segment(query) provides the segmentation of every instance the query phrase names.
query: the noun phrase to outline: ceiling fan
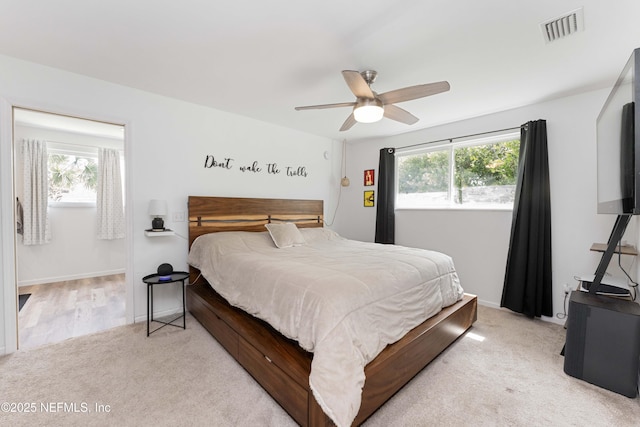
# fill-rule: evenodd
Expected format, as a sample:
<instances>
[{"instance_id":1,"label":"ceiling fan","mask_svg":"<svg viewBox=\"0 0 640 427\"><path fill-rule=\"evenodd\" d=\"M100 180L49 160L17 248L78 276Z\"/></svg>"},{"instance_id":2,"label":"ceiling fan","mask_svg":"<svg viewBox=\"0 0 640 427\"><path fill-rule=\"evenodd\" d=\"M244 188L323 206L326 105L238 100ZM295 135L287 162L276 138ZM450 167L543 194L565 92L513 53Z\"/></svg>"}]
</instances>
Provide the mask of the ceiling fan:
<instances>
[{"instance_id":1,"label":"ceiling fan","mask_svg":"<svg viewBox=\"0 0 640 427\"><path fill-rule=\"evenodd\" d=\"M383 116L396 121L410 125L416 123L419 119L407 111L393 104L437 94L449 90L450 86L447 81L411 86L379 94L373 91L370 86L375 80L378 72L371 70L361 72L349 70L343 70L342 74L351 91L356 97L356 102L350 102L305 106L295 107L295 110L321 109L343 107L353 107L353 111L341 126L340 131L345 131L351 128L356 122L365 123L372 123L381 120Z\"/></svg>"}]
</instances>

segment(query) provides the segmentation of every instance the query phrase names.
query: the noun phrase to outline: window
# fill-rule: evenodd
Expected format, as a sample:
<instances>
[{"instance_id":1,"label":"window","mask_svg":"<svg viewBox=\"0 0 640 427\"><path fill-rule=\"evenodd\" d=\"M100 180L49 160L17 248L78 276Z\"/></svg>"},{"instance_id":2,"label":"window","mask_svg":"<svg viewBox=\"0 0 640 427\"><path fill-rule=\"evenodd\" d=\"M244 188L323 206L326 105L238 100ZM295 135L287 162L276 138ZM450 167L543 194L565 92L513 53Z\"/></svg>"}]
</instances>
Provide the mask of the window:
<instances>
[{"instance_id":1,"label":"window","mask_svg":"<svg viewBox=\"0 0 640 427\"><path fill-rule=\"evenodd\" d=\"M97 174L98 174L97 163L97 156L82 154L68 154L56 153L55 151L49 153L48 161L49 175L49 203L90 203L95 204L96 200Z\"/></svg>"},{"instance_id":2,"label":"window","mask_svg":"<svg viewBox=\"0 0 640 427\"><path fill-rule=\"evenodd\" d=\"M512 208L515 194L520 141L519 134L511 133L493 137L456 142L405 152L396 152L397 169L397 208Z\"/></svg>"}]
</instances>

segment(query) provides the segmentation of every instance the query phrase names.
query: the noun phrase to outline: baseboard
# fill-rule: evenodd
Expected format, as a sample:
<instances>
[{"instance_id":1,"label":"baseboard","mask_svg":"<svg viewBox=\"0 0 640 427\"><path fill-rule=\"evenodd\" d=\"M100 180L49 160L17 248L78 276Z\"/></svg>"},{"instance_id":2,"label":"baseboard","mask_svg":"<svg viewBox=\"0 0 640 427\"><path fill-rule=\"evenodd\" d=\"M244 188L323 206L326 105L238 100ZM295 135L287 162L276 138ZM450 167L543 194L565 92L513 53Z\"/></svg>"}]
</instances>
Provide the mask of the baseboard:
<instances>
[{"instance_id":1,"label":"baseboard","mask_svg":"<svg viewBox=\"0 0 640 427\"><path fill-rule=\"evenodd\" d=\"M478 299L478 304L484 306L501 310L510 311L511 313L511 310L502 307L498 304L489 301L483 300ZM552 317L544 316L540 316L540 320L547 322L564 325L566 319L560 319L554 316Z\"/></svg>"},{"instance_id":2,"label":"baseboard","mask_svg":"<svg viewBox=\"0 0 640 427\"><path fill-rule=\"evenodd\" d=\"M1 348L0 346L0 355L5 355L6 353L6 347L2 346Z\"/></svg>"},{"instance_id":3,"label":"baseboard","mask_svg":"<svg viewBox=\"0 0 640 427\"><path fill-rule=\"evenodd\" d=\"M159 312L155 312L154 314L154 318L161 318L165 316L177 315L182 313L182 307L177 307L175 308L166 310ZM134 323L139 323L148 321L147 320L147 316L145 313L144 315L135 317L134 319Z\"/></svg>"},{"instance_id":4,"label":"baseboard","mask_svg":"<svg viewBox=\"0 0 640 427\"><path fill-rule=\"evenodd\" d=\"M484 306L492 308L500 309L500 305L490 301L484 300L483 300L479 298L478 300L478 304Z\"/></svg>"},{"instance_id":5,"label":"baseboard","mask_svg":"<svg viewBox=\"0 0 640 427\"><path fill-rule=\"evenodd\" d=\"M116 270L84 273L80 274L63 276L43 278L29 280L19 281L17 286L20 287L65 281L76 280L113 275L125 273L125 269L118 269Z\"/></svg>"}]
</instances>

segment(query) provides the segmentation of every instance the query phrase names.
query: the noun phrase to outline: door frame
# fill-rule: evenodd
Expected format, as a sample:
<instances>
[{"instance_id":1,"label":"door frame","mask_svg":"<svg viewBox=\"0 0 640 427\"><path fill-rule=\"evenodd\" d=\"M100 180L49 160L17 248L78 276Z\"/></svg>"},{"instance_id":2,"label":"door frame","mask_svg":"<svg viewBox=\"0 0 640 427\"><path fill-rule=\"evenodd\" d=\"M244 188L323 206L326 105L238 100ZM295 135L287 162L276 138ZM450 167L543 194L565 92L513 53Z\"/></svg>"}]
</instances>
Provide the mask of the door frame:
<instances>
[{"instance_id":1,"label":"door frame","mask_svg":"<svg viewBox=\"0 0 640 427\"><path fill-rule=\"evenodd\" d=\"M14 159L15 148L13 138L13 107L21 108L124 126L125 190L125 306L126 324L134 323L134 300L133 277L134 268L133 251L133 214L132 144L132 126L129 120L117 117L107 117L102 114L93 114L88 111L73 111L57 106L43 105L33 102L18 102L0 97L0 205L4 214L0 216L0 263L4 302L4 344L4 352L0 346L0 355L15 352L18 348L18 293L15 206Z\"/></svg>"}]
</instances>

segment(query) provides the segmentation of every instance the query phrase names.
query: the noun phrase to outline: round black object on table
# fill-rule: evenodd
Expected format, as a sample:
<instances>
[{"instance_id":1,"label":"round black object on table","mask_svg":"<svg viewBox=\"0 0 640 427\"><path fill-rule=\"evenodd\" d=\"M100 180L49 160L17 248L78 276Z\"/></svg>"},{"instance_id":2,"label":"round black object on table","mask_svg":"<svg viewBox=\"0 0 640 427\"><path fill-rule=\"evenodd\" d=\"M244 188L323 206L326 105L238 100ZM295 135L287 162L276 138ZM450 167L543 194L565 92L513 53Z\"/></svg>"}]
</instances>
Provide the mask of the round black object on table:
<instances>
[{"instance_id":1,"label":"round black object on table","mask_svg":"<svg viewBox=\"0 0 640 427\"><path fill-rule=\"evenodd\" d=\"M173 268L171 264L167 263L162 263L164 264L159 265L157 269L157 273L159 277L159 280L164 281L171 280L171 275L173 272Z\"/></svg>"}]
</instances>

